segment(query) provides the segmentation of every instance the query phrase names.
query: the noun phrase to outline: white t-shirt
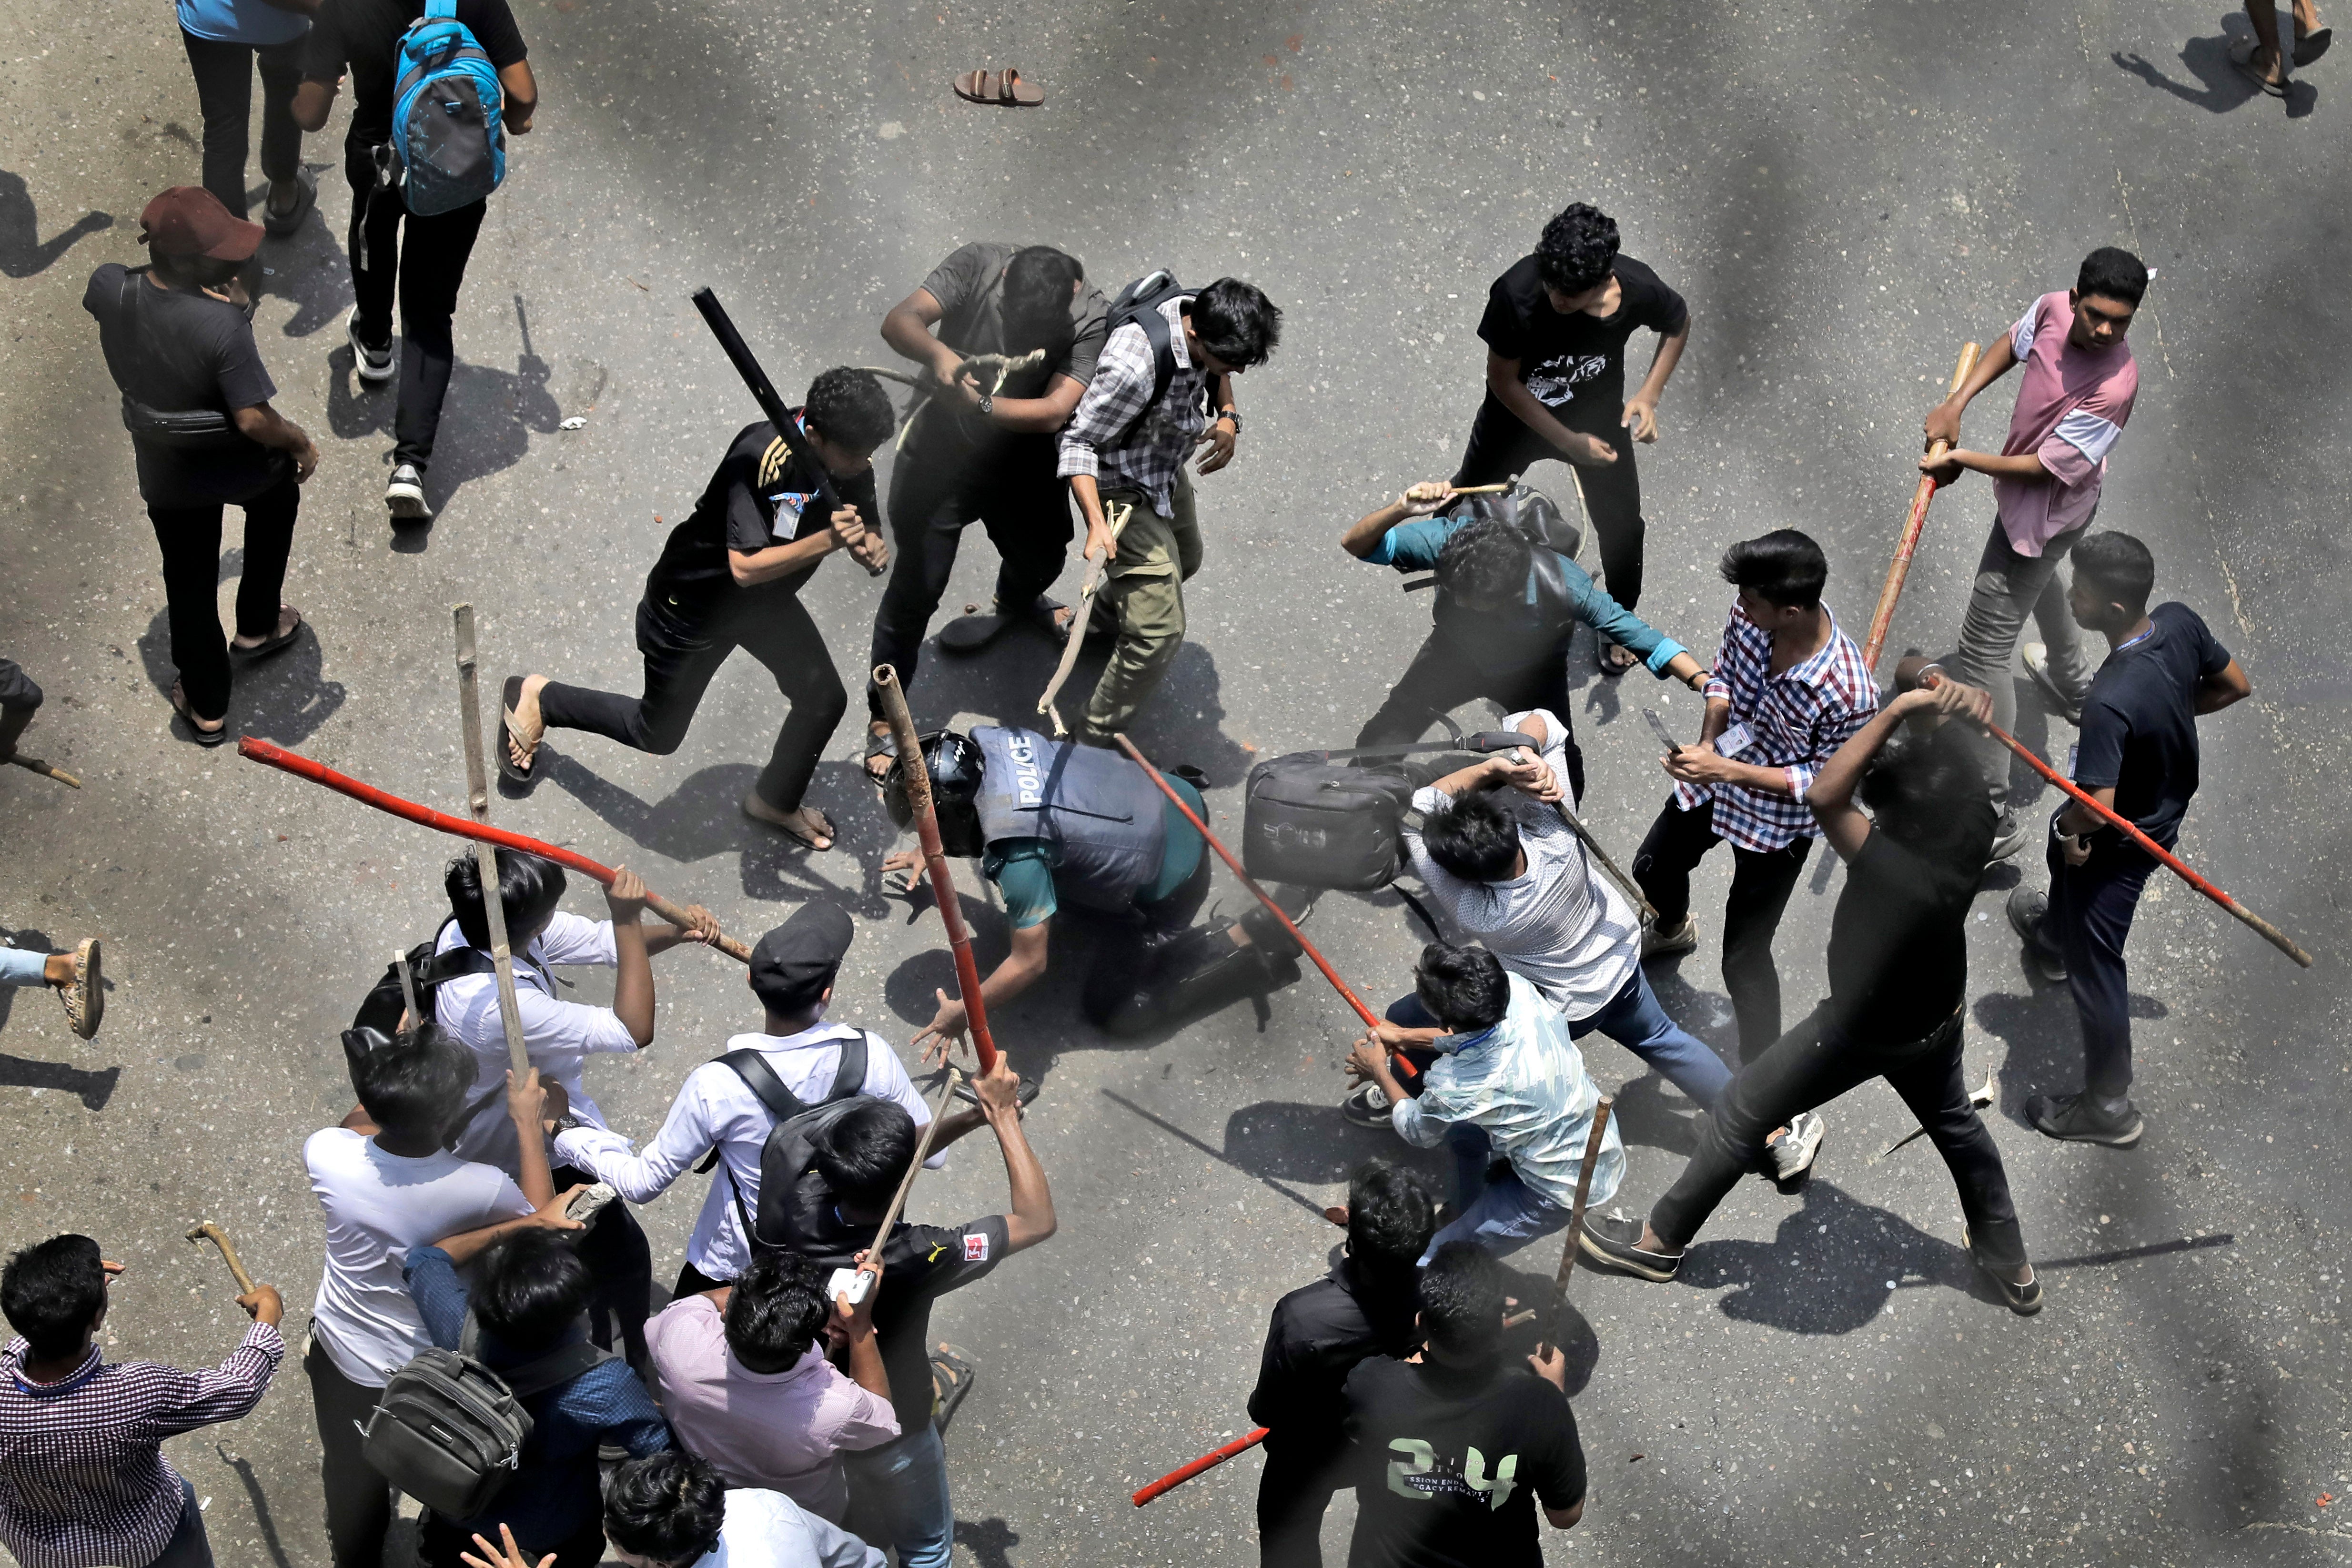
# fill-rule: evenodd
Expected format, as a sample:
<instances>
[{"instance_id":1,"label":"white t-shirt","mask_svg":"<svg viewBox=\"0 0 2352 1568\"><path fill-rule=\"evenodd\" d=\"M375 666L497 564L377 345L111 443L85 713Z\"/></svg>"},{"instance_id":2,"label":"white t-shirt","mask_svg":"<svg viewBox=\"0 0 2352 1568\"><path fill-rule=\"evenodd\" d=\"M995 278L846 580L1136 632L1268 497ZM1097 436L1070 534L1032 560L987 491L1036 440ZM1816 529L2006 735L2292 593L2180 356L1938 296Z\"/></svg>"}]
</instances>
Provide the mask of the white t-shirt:
<instances>
[{"instance_id":1,"label":"white t-shirt","mask_svg":"<svg viewBox=\"0 0 2352 1568\"><path fill-rule=\"evenodd\" d=\"M729 1281L741 1275L751 1260L734 1206L738 1184L747 1211L758 1214L761 1151L775 1120L738 1072L719 1061L704 1063L687 1077L660 1131L641 1154L633 1152L628 1138L600 1127L568 1130L556 1139L556 1162L591 1172L633 1204L649 1203L716 1145L725 1170L714 1173L687 1251L687 1261L709 1279ZM844 1042L862 1032L848 1025L821 1023L790 1037L745 1033L728 1039L727 1050L758 1049L793 1095L813 1105L831 1092ZM867 1061L861 1093L895 1100L907 1109L919 1130L931 1121L931 1110L916 1090L894 1049L881 1037L866 1032ZM948 1157L944 1150L926 1160L927 1168L940 1168Z\"/></svg>"},{"instance_id":2,"label":"white t-shirt","mask_svg":"<svg viewBox=\"0 0 2352 1568\"><path fill-rule=\"evenodd\" d=\"M315 1132L304 1144L305 1167L326 1221L326 1265L313 1309L313 1332L340 1373L360 1385L377 1387L431 1342L403 1276L407 1251L459 1233L532 1213L532 1206L516 1184L498 1169L441 1151L420 1159L387 1153L371 1138L338 1126Z\"/></svg>"},{"instance_id":3,"label":"white t-shirt","mask_svg":"<svg viewBox=\"0 0 2352 1568\"><path fill-rule=\"evenodd\" d=\"M884 1555L859 1539L803 1509L782 1493L761 1489L728 1489L724 1494L724 1516L719 1546L697 1561L693 1568L884 1568Z\"/></svg>"},{"instance_id":4,"label":"white t-shirt","mask_svg":"<svg viewBox=\"0 0 2352 1568\"><path fill-rule=\"evenodd\" d=\"M633 1052L638 1048L635 1038L611 1008L561 1000L551 965L615 966L617 956L611 924L558 911L514 963L518 1002L528 1057L545 1082L562 1084L570 1097L571 1114L592 1125L604 1126L601 1111L585 1089L582 1065L593 1054ZM473 1052L478 1069L468 1104L494 1096L467 1123L457 1142L457 1153L515 1173L520 1168L511 1120L505 1111L502 1091L509 1061L494 973L453 978L436 989L436 1020ZM452 921L436 941L436 953L468 944Z\"/></svg>"}]
</instances>

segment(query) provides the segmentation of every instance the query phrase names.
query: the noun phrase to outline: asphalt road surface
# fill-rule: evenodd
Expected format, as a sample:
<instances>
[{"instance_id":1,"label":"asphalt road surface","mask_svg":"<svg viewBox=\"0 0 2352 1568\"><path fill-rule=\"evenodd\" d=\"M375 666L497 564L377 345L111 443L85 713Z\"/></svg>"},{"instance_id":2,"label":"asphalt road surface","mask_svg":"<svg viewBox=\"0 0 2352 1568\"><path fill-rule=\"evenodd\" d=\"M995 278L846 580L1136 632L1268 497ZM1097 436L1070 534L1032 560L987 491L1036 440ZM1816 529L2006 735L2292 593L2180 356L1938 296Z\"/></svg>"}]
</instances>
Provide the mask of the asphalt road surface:
<instances>
[{"instance_id":1,"label":"asphalt road surface","mask_svg":"<svg viewBox=\"0 0 2352 1568\"><path fill-rule=\"evenodd\" d=\"M1641 457L1651 528L1643 614L1710 651L1727 604L1721 547L1779 525L1815 534L1832 562L1830 600L1858 630L1912 489L1917 426L1966 339L1989 342L2092 247L2137 249L2160 273L2132 337L2143 373L2099 520L2146 541L2251 675L2255 700L2203 724L2206 773L2182 850L2318 955L2307 973L2179 886L2153 882L2130 946L2148 1133L2122 1153L2045 1142L2021 1119L2028 1093L2080 1082L2076 1028L2064 994L2037 990L2000 920L1999 873L1971 929L1969 1071L1994 1076L1993 1113L2049 1310L2021 1321L1970 1271L1952 1189L1924 1143L1873 1164L1908 1129L1882 1086L1829 1112L1830 1142L1810 1193L1743 1184L1692 1253L1680 1282L1580 1278L1568 1337L1592 1484L1585 1521L1547 1558L1643 1563L2350 1562L2343 1128L2347 769L2343 56L2314 67L2284 105L2238 78L2217 4L900 6L517 0L544 97L474 255L426 536L394 537L380 504L392 397L355 383L342 319L341 116L304 155L322 172L320 216L270 244L258 335L281 407L319 437L287 591L317 629L239 684L231 717L398 794L462 809L449 605L478 606L488 689L509 670L631 688L641 576L730 437L757 416L686 301L704 283L796 393L831 364L889 363L876 325L956 245L974 237L1052 241L1108 286L1161 265L1262 285L1286 311L1277 356L1243 382L1239 459L1200 487L1208 564L1190 587L1190 638L1136 738L1208 772L1226 825L1254 755L1346 742L1420 641L1427 603L1336 548L1338 532L1458 453L1478 395L1487 281L1575 198L1691 300L1691 346ZM91 267L137 257L137 213L154 188L195 180L199 121L169 12L120 4L26 7L0 50L0 640L48 689L26 748L81 774L81 792L0 770L0 921L23 944L104 931L113 982L104 1033L83 1045L47 996L0 994L0 1245L98 1235L131 1271L115 1290L110 1352L208 1363L240 1331L225 1270L184 1229L218 1219L284 1290L299 1342L320 1231L298 1156L351 1102L335 1034L394 947L437 920L450 844L331 795L173 737L158 560L90 321L78 308ZM1309 979L1163 1038L1096 1038L1075 1016L1087 933L1068 933L1047 982L997 1021L1020 1071L1045 1079L1031 1132L1054 1181L1061 1233L938 1311L981 1368L950 1436L960 1559L982 1567L1254 1562L1251 1456L1138 1512L1129 1491L1245 1426L1265 1313L1318 1275L1335 1234L1312 1212L1392 1140L1332 1110L1354 1029ZM650 757L566 734L499 821L614 860L753 936L814 897L856 913L836 1014L904 1044L950 973L935 916L884 894L891 831L858 784L855 706L810 796L843 847L806 854L735 809L780 716L747 660L718 679L685 746ZM324 1560L311 1411L290 1361L260 1410L169 1451L206 1499L225 1564ZM659 1035L590 1078L616 1126L649 1134L687 1068L758 1022L739 972L716 954L658 960ZM1621 688L1578 668L1588 812L1622 854L1664 785L1635 709L1693 730L1696 699L1636 674ZM1943 646L1990 514L1979 479L1932 512L1894 642ZM1054 651L1009 638L983 661L930 659L914 689L919 718L1027 714ZM1326 897L1309 931L1369 996L1405 986L1418 936L1393 895ZM1590 1042L1606 1086L1622 1085L1629 1208L1663 1186L1693 1134L1615 1047ZM1730 1043L1717 967L1724 867L1701 872L1699 952L1660 976L1669 1006ZM1777 944L1793 1017L1820 991L1822 935L1840 879L1817 854ZM829 563L804 595L854 687L878 584ZM954 1221L1002 1204L984 1139L957 1150L916 1216ZM957 101L956 71L1015 63L1049 93L1004 112ZM643 1213L667 1278L700 1198L677 1191ZM975 529L949 605L985 597L993 554ZM1006 944L979 881L963 885L983 963ZM2063 759L2070 732L2021 697L2024 738ZM2006 384L1967 430L1997 443Z\"/></svg>"}]
</instances>

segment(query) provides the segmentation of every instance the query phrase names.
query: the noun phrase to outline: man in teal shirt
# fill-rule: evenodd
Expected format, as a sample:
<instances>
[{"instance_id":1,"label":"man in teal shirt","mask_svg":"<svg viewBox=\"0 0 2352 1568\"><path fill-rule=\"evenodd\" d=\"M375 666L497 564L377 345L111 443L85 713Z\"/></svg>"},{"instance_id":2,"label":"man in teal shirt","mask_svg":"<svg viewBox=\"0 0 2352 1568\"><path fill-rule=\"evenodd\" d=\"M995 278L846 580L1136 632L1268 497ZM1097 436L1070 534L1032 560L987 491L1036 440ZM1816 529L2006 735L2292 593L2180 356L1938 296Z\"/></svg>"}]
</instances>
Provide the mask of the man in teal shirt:
<instances>
[{"instance_id":1,"label":"man in teal shirt","mask_svg":"<svg viewBox=\"0 0 2352 1568\"><path fill-rule=\"evenodd\" d=\"M1687 650L1620 605L1575 563L1578 531L1543 493L1516 482L1499 495L1461 496L1448 485L1428 481L1359 520L1342 537L1341 547L1359 559L1405 573L1433 571L1437 574L1433 630L1381 707L1357 735L1358 748L1412 743L1423 734L1433 720L1475 698L1492 699L1507 712L1546 708L1567 724L1570 710L1565 656L1577 622L1633 652L1654 675L1677 677L1696 691L1704 689L1706 672ZM1585 793L1581 754L1571 735L1567 745L1567 771L1575 798Z\"/></svg>"},{"instance_id":2,"label":"man in teal shirt","mask_svg":"<svg viewBox=\"0 0 2352 1568\"><path fill-rule=\"evenodd\" d=\"M1213 1005L1276 988L1297 978L1297 942L1259 907L1236 921L1189 930L1209 888L1209 858L1202 835L1132 762L1116 753L1053 741L1028 731L978 725L969 736L947 730L924 737L923 751L945 853L980 858L982 875L998 888L1012 931L1011 952L982 983L982 998L991 1008L1026 991L1046 972L1052 928L1063 912L1110 933L1087 982L1081 1005L1089 1020L1115 1034L1131 1033ZM966 1008L941 990L934 1020L913 1037L915 1045L942 1048L967 1028ZM884 781L885 805L901 829L912 823L901 770L895 763ZM1196 784L1178 772L1168 775L1169 785L1196 812L1204 810ZM903 851L885 860L884 872L920 873L919 851Z\"/></svg>"}]
</instances>

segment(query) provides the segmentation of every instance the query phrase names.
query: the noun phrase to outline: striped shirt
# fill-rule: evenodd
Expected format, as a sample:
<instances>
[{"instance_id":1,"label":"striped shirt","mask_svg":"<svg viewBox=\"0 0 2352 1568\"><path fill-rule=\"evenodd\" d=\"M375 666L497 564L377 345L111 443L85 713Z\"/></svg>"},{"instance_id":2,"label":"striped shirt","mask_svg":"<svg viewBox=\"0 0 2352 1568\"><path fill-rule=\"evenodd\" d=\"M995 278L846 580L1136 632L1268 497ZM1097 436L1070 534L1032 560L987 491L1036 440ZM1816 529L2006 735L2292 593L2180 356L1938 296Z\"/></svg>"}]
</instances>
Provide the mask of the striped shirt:
<instances>
[{"instance_id":1,"label":"striped shirt","mask_svg":"<svg viewBox=\"0 0 2352 1568\"><path fill-rule=\"evenodd\" d=\"M1172 516L1174 486L1207 421L1204 401L1207 374L1190 361L1181 310L1190 295L1164 302L1160 310L1169 325L1175 368L1163 395L1145 414L1156 377L1155 353L1142 327L1130 321L1110 333L1079 407L1060 435L1057 477L1093 476L1102 489L1125 487L1141 489L1160 516Z\"/></svg>"},{"instance_id":2,"label":"striped shirt","mask_svg":"<svg viewBox=\"0 0 2352 1568\"><path fill-rule=\"evenodd\" d=\"M1528 979L1570 1022L1584 1019L1605 1006L1623 985L1639 959L1639 918L1622 892L1595 871L1582 844L1555 809L1515 789L1504 788L1495 796L1516 816L1527 866L1522 876L1491 883L1458 879L1427 856L1420 831L1409 826L1402 835L1406 858L1462 940L1478 942L1494 952L1506 968ZM1569 729L1547 710L1507 716L1504 727L1517 730L1529 716L1541 718L1548 729L1542 758L1564 782ZM1412 799L1414 810L1425 816L1447 808L1453 798L1433 787L1423 787Z\"/></svg>"},{"instance_id":3,"label":"striped shirt","mask_svg":"<svg viewBox=\"0 0 2352 1568\"><path fill-rule=\"evenodd\" d=\"M27 1342L13 1337L0 1355L0 1541L24 1568L85 1568L151 1563L161 1552L178 1525L184 1504L180 1480L160 1453L161 1440L204 1426L240 1418L257 1406L287 1348L277 1328L256 1321L234 1353L217 1368L199 1373L148 1362L105 1363L94 1344L80 1369L57 1384L34 1384L22 1373Z\"/></svg>"},{"instance_id":4,"label":"striped shirt","mask_svg":"<svg viewBox=\"0 0 2352 1568\"><path fill-rule=\"evenodd\" d=\"M1771 671L1772 635L1749 618L1735 599L1705 696L1730 702L1731 724L1717 742L1718 753L1738 763L1781 769L1792 791L1787 797L1739 785L1677 784L1674 799L1684 811L1712 800L1714 832L1738 847L1762 853L1776 850L1819 831L1804 798L1821 765L1867 722L1879 705L1875 682L1857 647L1840 630L1832 613L1830 639L1821 650L1776 676Z\"/></svg>"}]
</instances>

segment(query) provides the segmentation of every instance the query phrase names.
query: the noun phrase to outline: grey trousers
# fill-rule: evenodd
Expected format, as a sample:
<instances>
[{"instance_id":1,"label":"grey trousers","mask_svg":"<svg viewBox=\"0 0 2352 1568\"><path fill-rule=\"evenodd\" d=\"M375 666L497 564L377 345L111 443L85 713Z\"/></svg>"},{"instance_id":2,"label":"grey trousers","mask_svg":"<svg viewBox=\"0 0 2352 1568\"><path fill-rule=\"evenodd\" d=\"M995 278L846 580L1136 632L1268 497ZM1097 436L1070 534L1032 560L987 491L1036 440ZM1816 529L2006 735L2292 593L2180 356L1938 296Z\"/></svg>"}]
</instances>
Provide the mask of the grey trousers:
<instances>
[{"instance_id":1,"label":"grey trousers","mask_svg":"<svg viewBox=\"0 0 2352 1568\"><path fill-rule=\"evenodd\" d=\"M2087 692L2094 671L2084 658L2080 630L2072 617L2058 566L2090 527L2092 520L2049 541L2039 557L2029 558L2015 552L1997 516L1980 559L1960 631L1958 652L1944 661L1956 679L1987 689L1992 697L1995 723L2013 733L2016 716L2013 664L2021 635L2029 617L2037 625L2049 653L2049 670L2059 688L2078 699ZM2006 812L2011 752L1990 739L1981 750L1989 789L1996 808Z\"/></svg>"}]
</instances>

